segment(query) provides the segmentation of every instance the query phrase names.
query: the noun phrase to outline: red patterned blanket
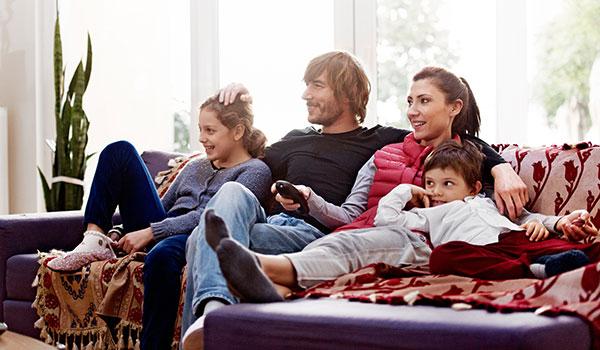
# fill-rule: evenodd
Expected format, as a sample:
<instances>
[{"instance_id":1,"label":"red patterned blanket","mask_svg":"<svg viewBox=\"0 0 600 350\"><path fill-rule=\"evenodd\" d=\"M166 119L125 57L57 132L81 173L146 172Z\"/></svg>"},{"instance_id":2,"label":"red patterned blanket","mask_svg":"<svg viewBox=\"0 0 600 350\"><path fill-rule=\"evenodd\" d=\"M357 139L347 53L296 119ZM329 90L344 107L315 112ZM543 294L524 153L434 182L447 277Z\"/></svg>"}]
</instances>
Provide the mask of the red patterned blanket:
<instances>
[{"instance_id":1,"label":"red patterned blanket","mask_svg":"<svg viewBox=\"0 0 600 350\"><path fill-rule=\"evenodd\" d=\"M307 297L321 297L344 298L356 301L393 304L425 304L441 306L450 306L456 309L483 308L493 311L525 311L548 316L561 314L576 315L587 321L592 331L594 349L600 349L600 264L595 263L545 280L529 279L490 281L450 275L430 275L424 268L395 267L384 264L373 264L331 281L322 283L305 291L293 294L292 298Z\"/></svg>"}]
</instances>

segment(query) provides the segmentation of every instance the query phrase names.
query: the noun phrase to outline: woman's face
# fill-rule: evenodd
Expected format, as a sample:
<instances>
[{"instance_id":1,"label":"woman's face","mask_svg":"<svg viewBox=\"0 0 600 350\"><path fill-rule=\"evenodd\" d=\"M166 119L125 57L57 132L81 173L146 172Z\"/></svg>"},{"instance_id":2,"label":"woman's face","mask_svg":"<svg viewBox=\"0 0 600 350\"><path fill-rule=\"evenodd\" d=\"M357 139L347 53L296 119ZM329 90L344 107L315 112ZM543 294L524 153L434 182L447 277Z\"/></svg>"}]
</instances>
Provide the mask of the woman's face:
<instances>
[{"instance_id":1,"label":"woman's face","mask_svg":"<svg viewBox=\"0 0 600 350\"><path fill-rule=\"evenodd\" d=\"M205 150L207 158L216 166L221 166L226 164L235 151L241 146L240 136L236 132L236 128L230 129L223 125L217 117L217 115L213 110L201 109L199 117L199 128L200 136L199 140Z\"/></svg>"},{"instance_id":2,"label":"woman's face","mask_svg":"<svg viewBox=\"0 0 600 350\"><path fill-rule=\"evenodd\" d=\"M429 79L422 79L412 83L407 100L409 106L407 115L413 129L415 138L421 145L426 146L430 145L437 146L443 141L452 138L451 129L454 118L460 111L462 104L460 100L450 103L446 103L446 95Z\"/></svg>"}]
</instances>

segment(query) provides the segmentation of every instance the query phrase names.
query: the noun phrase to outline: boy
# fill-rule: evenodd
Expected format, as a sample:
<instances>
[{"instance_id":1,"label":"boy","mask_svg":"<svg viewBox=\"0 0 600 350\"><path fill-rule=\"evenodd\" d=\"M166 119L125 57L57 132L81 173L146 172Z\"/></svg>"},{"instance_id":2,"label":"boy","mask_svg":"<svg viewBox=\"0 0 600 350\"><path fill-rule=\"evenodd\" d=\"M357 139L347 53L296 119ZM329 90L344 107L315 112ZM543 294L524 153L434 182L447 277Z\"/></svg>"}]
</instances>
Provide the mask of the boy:
<instances>
[{"instance_id":1,"label":"boy","mask_svg":"<svg viewBox=\"0 0 600 350\"><path fill-rule=\"evenodd\" d=\"M549 272L560 273L600 259L600 244L577 244L554 238L545 240L553 230L560 231L567 226L583 220L585 232L589 234L597 234L586 211L577 211L562 217L557 217L526 213L519 218L521 227L501 215L492 201L478 194L481 188L481 164L484 157L475 146L465 141L462 145L450 140L439 145L426 160L424 166L424 189L413 185L399 185L380 201L375 223L379 227L397 230L398 234L407 236L407 241L414 245L417 237L427 236L434 250L430 263L432 273L453 273L473 276L472 270L485 272L485 277L490 279L528 277ZM206 213L206 238L210 246L216 251L222 271L234 293L244 300L254 302L269 302L283 300L282 296L295 287L308 287L326 278L308 278L306 274L319 276L319 265L330 263L325 258L336 254L335 250L323 245L318 249L310 249L310 244L303 252L273 256L253 253L229 238L226 228L221 220L211 212ZM511 270L509 275L502 271L497 275L495 262L487 258L486 251L501 251L494 255L497 260L512 259L511 249L520 249L517 258L518 270ZM404 255L393 263L419 263L429 258L430 251L413 249L410 254ZM342 264L351 264L355 269L376 261L356 262L345 256L335 257ZM519 247L504 243L506 237L519 237ZM309 260L315 261L315 269L307 269L303 264ZM528 268L534 260L541 262L541 266ZM368 239L373 233L354 236ZM342 232L323 239L334 240ZM409 210L404 209L407 204L416 207ZM463 256L463 250L469 250L469 256ZM410 250L408 245L399 248Z\"/></svg>"}]
</instances>

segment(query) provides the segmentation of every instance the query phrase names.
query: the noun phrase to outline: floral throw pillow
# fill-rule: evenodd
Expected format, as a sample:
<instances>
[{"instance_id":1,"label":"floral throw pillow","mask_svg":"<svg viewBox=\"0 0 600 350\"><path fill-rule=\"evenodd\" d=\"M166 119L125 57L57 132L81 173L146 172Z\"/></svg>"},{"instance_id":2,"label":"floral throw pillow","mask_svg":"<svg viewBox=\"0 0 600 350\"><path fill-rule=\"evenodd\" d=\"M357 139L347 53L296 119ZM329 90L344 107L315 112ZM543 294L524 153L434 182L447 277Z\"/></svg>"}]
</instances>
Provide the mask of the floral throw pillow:
<instances>
[{"instance_id":1,"label":"floral throw pillow","mask_svg":"<svg viewBox=\"0 0 600 350\"><path fill-rule=\"evenodd\" d=\"M159 171L154 180L157 185L158 196L162 198L183 168L188 164L190 160L200 157L202 154L198 153L190 155L181 156L170 159L168 163L169 169L160 172Z\"/></svg>"},{"instance_id":2,"label":"floral throw pillow","mask_svg":"<svg viewBox=\"0 0 600 350\"><path fill-rule=\"evenodd\" d=\"M530 200L526 207L532 211L549 215L563 215L577 209L585 209L591 214L595 225L600 228L600 146L592 145L589 141L575 145L552 146L532 148L509 145L495 145L503 158L510 163L526 184L528 188Z\"/></svg>"}]
</instances>

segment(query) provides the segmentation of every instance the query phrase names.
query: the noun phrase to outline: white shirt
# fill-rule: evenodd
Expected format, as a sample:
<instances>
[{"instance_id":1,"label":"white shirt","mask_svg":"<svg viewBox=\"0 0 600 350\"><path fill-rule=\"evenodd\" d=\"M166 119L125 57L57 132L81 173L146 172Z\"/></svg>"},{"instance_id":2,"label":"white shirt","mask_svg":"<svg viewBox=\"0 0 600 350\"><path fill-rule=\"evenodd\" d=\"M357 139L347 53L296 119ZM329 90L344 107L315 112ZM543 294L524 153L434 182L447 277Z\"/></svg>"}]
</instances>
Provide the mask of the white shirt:
<instances>
[{"instance_id":1,"label":"white shirt","mask_svg":"<svg viewBox=\"0 0 600 350\"><path fill-rule=\"evenodd\" d=\"M412 197L410 185L402 184L396 187L380 200L375 221L376 226L400 225L412 231L417 231L429 233L431 243L435 247L450 241L463 241L477 245L483 245L498 242L498 236L502 233L513 231L523 231L525 230L499 213L497 208L492 200L481 195L467 197L463 200L457 200L434 207L428 208L414 208L408 211L402 210ZM523 223L536 219L540 221L551 231L559 217L524 212L518 219L519 223Z\"/></svg>"}]
</instances>

